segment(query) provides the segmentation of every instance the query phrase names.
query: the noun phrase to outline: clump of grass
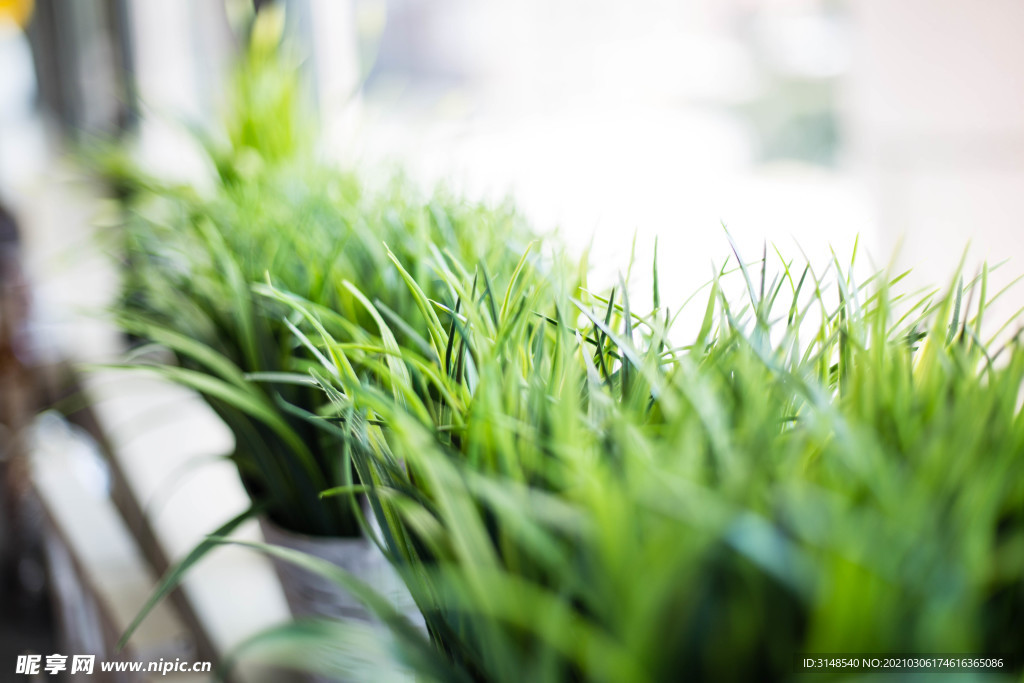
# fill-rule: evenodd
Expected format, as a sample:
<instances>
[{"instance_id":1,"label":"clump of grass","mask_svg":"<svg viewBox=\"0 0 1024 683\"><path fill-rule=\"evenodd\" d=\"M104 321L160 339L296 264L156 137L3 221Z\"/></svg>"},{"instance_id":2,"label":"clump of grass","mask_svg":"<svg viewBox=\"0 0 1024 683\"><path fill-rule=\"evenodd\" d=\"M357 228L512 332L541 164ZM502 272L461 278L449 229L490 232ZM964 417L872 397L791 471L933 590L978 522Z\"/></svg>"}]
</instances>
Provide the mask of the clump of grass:
<instances>
[{"instance_id":1,"label":"clump of grass","mask_svg":"<svg viewBox=\"0 0 1024 683\"><path fill-rule=\"evenodd\" d=\"M411 279L432 296L441 297L447 286L427 268L425 259L436 250L447 250L468 261L495 264L518 257L517 241L528 242L529 232L512 207L468 202L441 190L427 196L398 176L382 187L369 188L358 176L318 159L294 65L278 55L272 14L259 14L250 47L233 80L224 143L202 134L216 176L212 188L183 187L155 179L123 162L108 167L120 191L124 220L117 233L124 258L123 295L114 314L119 325L144 345L157 344L174 352L168 363L137 352L127 366L148 368L200 392L236 436L236 449L232 457L252 498L280 525L297 532L318 535L355 535L361 533L345 499L322 500L318 493L345 480L338 438L317 410L323 402L322 392L308 380L294 382L287 376L316 361L316 351L300 344L291 330L299 317L284 306L254 293L251 287L269 277L292 293L333 312L345 329L377 329L375 318L342 282L354 280L396 327L395 338L405 343L416 338L416 301L390 260L394 253L408 266Z\"/></svg>"},{"instance_id":2,"label":"clump of grass","mask_svg":"<svg viewBox=\"0 0 1024 683\"><path fill-rule=\"evenodd\" d=\"M835 260L826 278L782 260L774 280L741 263L713 278L699 330L673 330L670 310L635 314L621 288L599 298L564 267L537 271L530 262L492 278L484 267L469 274L451 257L436 255L431 265L447 286L447 299L432 298L407 279L428 333L421 344L398 346L384 317L354 337L329 333L325 312L269 286L264 293L301 311L300 339L322 351L323 368L310 370L335 406L352 460L382 529L380 541L423 611L429 631L429 645L384 606L375 606L392 628L396 653L426 680L544 681L775 680L792 678L794 659L806 653L966 653L1018 659L1024 654L1024 424L1021 412L1024 352L1016 336L998 349L980 338L987 301L988 271L941 294L913 300L899 292L900 278L881 271L860 284ZM747 294L739 301L724 294L736 280ZM294 626L277 633L291 639Z\"/></svg>"}]
</instances>

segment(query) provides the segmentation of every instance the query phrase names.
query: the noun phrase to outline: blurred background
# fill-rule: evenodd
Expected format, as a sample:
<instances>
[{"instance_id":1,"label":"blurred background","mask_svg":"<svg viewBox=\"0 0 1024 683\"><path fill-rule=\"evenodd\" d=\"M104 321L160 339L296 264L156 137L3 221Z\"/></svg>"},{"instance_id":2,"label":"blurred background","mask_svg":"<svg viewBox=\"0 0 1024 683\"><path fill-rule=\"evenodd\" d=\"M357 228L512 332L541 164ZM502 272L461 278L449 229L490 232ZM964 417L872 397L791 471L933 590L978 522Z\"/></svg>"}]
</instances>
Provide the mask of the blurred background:
<instances>
[{"instance_id":1,"label":"blurred background","mask_svg":"<svg viewBox=\"0 0 1024 683\"><path fill-rule=\"evenodd\" d=\"M542 230L556 227L576 250L592 244L598 270L623 268L619 255L637 232L640 262L649 254L656 233L673 264L666 287L686 291L706 279L711 258L724 259L721 223L756 253L767 239L792 252L795 242L813 254L829 244L848 252L856 235L879 266L895 255L927 284L946 278L970 240L974 262L1018 256L1024 194L1024 48L1018 38L1024 7L1012 0L997 0L969 8L952 0L844 1L830 0L537 1L399 0L285 0L289 31L328 136L330 153L349 165L397 165L428 185L442 179L475 196L513 196ZM252 0L158 2L146 0L5 0L0 53L0 193L26 224L25 242L43 242L36 214L40 198L53 192L64 151L91 136L132 136L151 170L189 175L187 126L216 120L221 87L239 43L233 20Z\"/></svg>"},{"instance_id":2,"label":"blurred background","mask_svg":"<svg viewBox=\"0 0 1024 683\"><path fill-rule=\"evenodd\" d=\"M968 9L952 0L844 1L809 0L473 2L462 0L298 0L285 3L292 44L299 53L334 155L349 164L397 164L428 184L443 178L473 195L513 195L541 229L557 226L571 245L595 244L595 264L606 263L637 230L643 247L657 234L682 273L708 273L708 261L723 251L719 223L756 245L766 238L790 249L794 239L809 250L824 242L846 250L856 234L883 265L901 244L900 259L930 282L951 271L969 239L976 257L999 260L1019 252L1024 150L1024 48L1018 38L1024 7L1011 0L996 0ZM185 126L215 120L223 81L239 42L231 18L251 0L158 2L144 0L6 1L2 46L0 181L5 200L29 221L35 199L54 184L53 163L70 145L96 135L133 135L152 168L187 175L190 161L182 143Z\"/></svg>"},{"instance_id":3,"label":"blurred background","mask_svg":"<svg viewBox=\"0 0 1024 683\"><path fill-rule=\"evenodd\" d=\"M913 267L915 282L945 285L969 241L968 274L982 261L1009 260L1007 276L1024 270L1024 4L1016 0L859 0L283 0L290 43L303 60L303 75L325 131L324 154L368 171L398 167L426 186L442 181L472 196L513 197L540 230L557 230L572 250L590 249L597 276L610 282L625 265L635 234L638 263L647 263L658 235L664 299L681 298L701 284L728 253L723 223L753 259L767 240L788 254L849 254L855 239L875 266ZM69 154L96 138L129 140L150 172L190 179L198 162L187 130L216 123L229 66L241 45L237 17L251 10L251 0L0 0L0 261L0 467L4 468L0 557L3 561L1 655L31 647L46 650L49 635L42 549L33 546L24 475L10 465L26 445L20 434L37 407L61 392L52 370L64 361L100 357L111 333L89 317L115 289L115 277L92 237L108 209L102 195ZM1024 301L1019 292L1002 302L1010 313ZM646 266L634 278L642 292Z\"/></svg>"}]
</instances>

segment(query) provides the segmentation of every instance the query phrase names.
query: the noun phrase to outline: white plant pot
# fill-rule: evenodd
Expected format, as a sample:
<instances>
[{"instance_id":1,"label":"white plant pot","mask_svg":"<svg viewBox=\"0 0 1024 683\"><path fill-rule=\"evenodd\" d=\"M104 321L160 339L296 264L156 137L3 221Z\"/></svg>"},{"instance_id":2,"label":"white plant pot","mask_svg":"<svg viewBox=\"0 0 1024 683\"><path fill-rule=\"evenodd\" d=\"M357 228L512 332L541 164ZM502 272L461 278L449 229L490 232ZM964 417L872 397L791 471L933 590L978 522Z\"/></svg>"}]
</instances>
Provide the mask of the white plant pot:
<instances>
[{"instance_id":1,"label":"white plant pot","mask_svg":"<svg viewBox=\"0 0 1024 683\"><path fill-rule=\"evenodd\" d=\"M264 537L268 543L299 551L328 561L354 575L388 600L414 623L423 627L423 619L406 587L378 547L368 539L361 537L317 537L300 534L283 529L265 517L260 517L260 523ZM344 618L370 621L374 618L359 601L338 584L286 561L272 558L293 617L317 617Z\"/></svg>"}]
</instances>

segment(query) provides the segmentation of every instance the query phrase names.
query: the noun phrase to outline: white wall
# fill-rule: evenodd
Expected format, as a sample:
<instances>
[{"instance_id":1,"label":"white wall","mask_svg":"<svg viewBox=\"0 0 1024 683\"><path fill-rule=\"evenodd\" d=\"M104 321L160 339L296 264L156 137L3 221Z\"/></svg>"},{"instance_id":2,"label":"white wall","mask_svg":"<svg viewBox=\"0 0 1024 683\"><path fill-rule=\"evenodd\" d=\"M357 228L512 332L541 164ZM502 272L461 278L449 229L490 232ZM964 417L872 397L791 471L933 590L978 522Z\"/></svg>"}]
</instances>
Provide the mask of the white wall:
<instances>
[{"instance_id":1,"label":"white wall","mask_svg":"<svg viewBox=\"0 0 1024 683\"><path fill-rule=\"evenodd\" d=\"M946 278L954 269L969 239L972 244L967 270L973 276L980 260L1012 259L1002 270L1003 281L1024 271L1024 7L1018 0L988 0L972 3L955 0L868 0L848 3L856 20L855 68L847 105L856 163L873 188L884 246L892 250L902 239L901 264L915 267L919 283ZM1024 292L1016 291L999 310L1004 316L1024 303Z\"/></svg>"}]
</instances>

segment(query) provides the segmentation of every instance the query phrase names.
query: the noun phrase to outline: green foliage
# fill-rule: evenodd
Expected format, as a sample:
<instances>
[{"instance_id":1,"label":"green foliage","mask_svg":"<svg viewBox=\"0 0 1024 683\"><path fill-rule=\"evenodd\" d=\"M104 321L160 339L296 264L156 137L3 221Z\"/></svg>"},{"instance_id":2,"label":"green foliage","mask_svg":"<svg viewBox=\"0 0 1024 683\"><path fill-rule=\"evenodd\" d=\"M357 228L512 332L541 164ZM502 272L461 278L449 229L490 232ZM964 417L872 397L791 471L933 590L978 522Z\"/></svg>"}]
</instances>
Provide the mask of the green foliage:
<instances>
[{"instance_id":1,"label":"green foliage","mask_svg":"<svg viewBox=\"0 0 1024 683\"><path fill-rule=\"evenodd\" d=\"M432 643L450 662L452 672L423 669L423 680L554 681L778 680L792 678L794 657L811 652L964 652L1019 658L1024 654L1024 422L1020 412L1024 351L1016 338L997 350L980 340L988 273L919 300L899 293L898 278L880 272L859 285L835 260L828 279L784 260L771 280L766 256L757 273L745 264L713 278L702 326L682 347L667 309L636 316L621 288L602 298L592 294L563 267L524 259L520 268L468 273L453 258L436 255L431 264L449 287L445 300L422 296L409 279L430 343L395 348L386 330L356 339L319 324L298 335L323 353L324 367L310 370L342 416L354 463L382 529L381 542L423 611ZM318 319L302 302L267 287L262 291ZM725 294L736 280L747 294L739 301Z\"/></svg>"},{"instance_id":2,"label":"green foliage","mask_svg":"<svg viewBox=\"0 0 1024 683\"><path fill-rule=\"evenodd\" d=\"M254 16L246 55L236 66L228 87L225 125L228 144L224 149L214 149L214 157L221 179L226 182L243 180L268 166L272 166L310 155L313 151L317 129L312 112L305 106L305 94L300 85L298 60L281 43L285 20L283 8L271 6Z\"/></svg>"},{"instance_id":3,"label":"green foliage","mask_svg":"<svg viewBox=\"0 0 1024 683\"><path fill-rule=\"evenodd\" d=\"M253 285L267 280L332 313L338 325L356 335L360 329L379 330L378 314L343 284L353 280L396 326L394 343L416 341L423 326L401 322L416 317L419 303L391 262L394 254L409 266L409 276L428 297L443 297L447 287L425 264L425 257L442 248L470 262L496 263L517 257L529 234L511 207L468 203L441 190L425 197L401 177L380 188L369 188L356 177L313 158L294 66L277 56L274 23L259 14L247 58L240 64L231 88L232 103L226 123L228 145L207 136L205 144L218 175L212 188L179 187L150 177L131 166L123 155L111 155L106 166L121 194L124 222L118 229L125 257L123 295L114 315L123 329L141 341L173 350L173 363L135 361L201 393L236 435L233 458L253 499L267 504L267 513L285 528L316 535L355 535L360 531L347 497L322 500L318 493L345 481L340 442L328 415L317 414L325 399L312 381L291 382L287 373L303 372L316 356L290 332L299 317L289 307L253 293Z\"/></svg>"},{"instance_id":4,"label":"green foliage","mask_svg":"<svg viewBox=\"0 0 1024 683\"><path fill-rule=\"evenodd\" d=\"M235 459L248 489L279 523L305 533L355 533L362 521L351 494L366 491L383 547L423 612L428 634L418 632L383 600L340 570L281 548L266 551L334 579L367 602L390 632L387 636L355 624L293 623L249 643L287 663L371 678L375 658L388 678L412 667L422 680L559 681L779 680L792 678L794 657L817 652L950 652L1022 657L1024 646L1024 419L1021 414L1024 351L1016 337L1000 347L981 339L988 275L918 299L899 292L900 277L880 272L861 283L837 259L821 272L780 259L773 278L768 258L715 273L698 330L680 331L655 284L654 311L639 316L630 306L627 283L602 296L586 287L586 268L543 256L512 210L468 204L442 194L423 200L401 180L379 191L313 160L293 75L262 51L274 25L267 22L239 74L226 146L207 143L218 178L211 192L169 187L120 164L114 166L126 209L125 295L117 315L126 332L174 351L177 363L151 366L171 379L199 390L237 435ZM167 575L152 605L216 539L211 539Z\"/></svg>"}]
</instances>

